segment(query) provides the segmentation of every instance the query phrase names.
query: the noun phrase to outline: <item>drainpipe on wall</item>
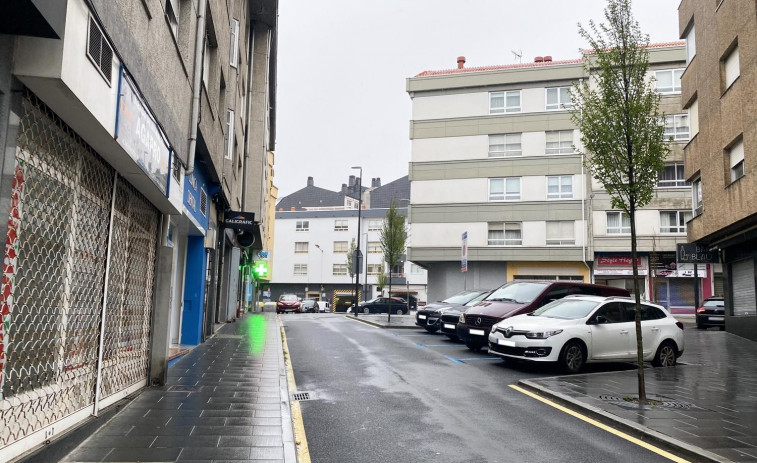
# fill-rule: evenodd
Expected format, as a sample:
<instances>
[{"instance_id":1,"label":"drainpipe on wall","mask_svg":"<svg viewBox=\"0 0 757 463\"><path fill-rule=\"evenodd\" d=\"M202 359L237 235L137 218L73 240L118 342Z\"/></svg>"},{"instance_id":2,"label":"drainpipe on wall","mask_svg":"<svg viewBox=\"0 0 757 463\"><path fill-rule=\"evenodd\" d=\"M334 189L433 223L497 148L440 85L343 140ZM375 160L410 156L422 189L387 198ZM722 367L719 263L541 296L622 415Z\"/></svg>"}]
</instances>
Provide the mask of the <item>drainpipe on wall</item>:
<instances>
[{"instance_id":1,"label":"drainpipe on wall","mask_svg":"<svg viewBox=\"0 0 757 463\"><path fill-rule=\"evenodd\" d=\"M193 90L191 112L190 133L187 166L184 173L188 176L193 173L197 140L198 125L200 104L201 85L204 48L207 0L199 0L197 15L197 21L193 77Z\"/></svg>"},{"instance_id":2,"label":"drainpipe on wall","mask_svg":"<svg viewBox=\"0 0 757 463\"><path fill-rule=\"evenodd\" d=\"M251 18L247 18L250 22L249 33L247 40L247 79L245 109L244 149L243 158L242 183L242 192L241 205L242 211L246 211L247 187L247 174L249 158L249 124L251 107L252 93L252 79L253 61L252 61L254 41L254 25Z\"/></svg>"}]
</instances>

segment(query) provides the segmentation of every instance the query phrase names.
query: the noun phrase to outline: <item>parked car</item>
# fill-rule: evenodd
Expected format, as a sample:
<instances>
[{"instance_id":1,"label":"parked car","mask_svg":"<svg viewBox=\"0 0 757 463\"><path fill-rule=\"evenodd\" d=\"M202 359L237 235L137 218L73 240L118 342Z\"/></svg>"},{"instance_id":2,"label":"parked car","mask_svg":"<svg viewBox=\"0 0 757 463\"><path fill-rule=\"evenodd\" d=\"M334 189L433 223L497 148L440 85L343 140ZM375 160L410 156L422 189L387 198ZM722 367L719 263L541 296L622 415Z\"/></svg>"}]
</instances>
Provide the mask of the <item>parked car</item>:
<instances>
[{"instance_id":1,"label":"parked car","mask_svg":"<svg viewBox=\"0 0 757 463\"><path fill-rule=\"evenodd\" d=\"M368 301L360 302L358 306L358 311L365 314L372 313L388 313L389 309L389 305L390 297L378 297ZM407 303L400 298L394 297L393 296L391 304L392 313L398 314L408 314Z\"/></svg>"},{"instance_id":2,"label":"parked car","mask_svg":"<svg viewBox=\"0 0 757 463\"><path fill-rule=\"evenodd\" d=\"M602 296L630 296L629 292L625 289L566 280L533 281L529 280L516 280L505 284L494 291L482 301L471 307L461 314L456 327L457 336L472 350L477 350L487 345L487 338L492 325L512 316L529 313L553 301L571 294L578 294Z\"/></svg>"},{"instance_id":3,"label":"parked car","mask_svg":"<svg viewBox=\"0 0 757 463\"><path fill-rule=\"evenodd\" d=\"M399 293L401 294L395 294L393 297L400 299L404 302L403 303L407 305L408 301L408 296L410 300L410 310L417 310L418 306L418 301L416 297L412 295L410 295Z\"/></svg>"},{"instance_id":4,"label":"parked car","mask_svg":"<svg viewBox=\"0 0 757 463\"><path fill-rule=\"evenodd\" d=\"M488 291L465 304L460 306L451 307L443 312L440 318L440 329L443 334L453 341L460 341L457 335L456 327L461 314L470 307L475 305L491 293L491 291Z\"/></svg>"},{"instance_id":5,"label":"parked car","mask_svg":"<svg viewBox=\"0 0 757 463\"><path fill-rule=\"evenodd\" d=\"M696 312L696 326L700 329L704 329L709 327L716 326L723 330L725 329L724 308L724 297L711 297L704 300L701 307L698 308Z\"/></svg>"},{"instance_id":6,"label":"parked car","mask_svg":"<svg viewBox=\"0 0 757 463\"><path fill-rule=\"evenodd\" d=\"M550 303L529 314L515 316L494 325L488 337L489 353L508 359L514 359L538 362L556 362L567 373L576 373L580 371L586 363L602 362L633 361L637 358L637 346L635 332L635 300L629 297L602 297L581 295L567 297ZM645 301L641 305L641 323L644 361L651 361L654 366L673 366L684 351L683 324L670 315L662 306Z\"/></svg>"},{"instance_id":7,"label":"parked car","mask_svg":"<svg viewBox=\"0 0 757 463\"><path fill-rule=\"evenodd\" d=\"M285 312L300 313L301 311L301 303L299 297L294 294L282 294L279 298L276 305L276 312L279 313L287 313Z\"/></svg>"},{"instance_id":8,"label":"parked car","mask_svg":"<svg viewBox=\"0 0 757 463\"><path fill-rule=\"evenodd\" d=\"M329 312L331 312L331 307L330 302L326 301L319 301L317 302L318 306L318 311L322 313Z\"/></svg>"},{"instance_id":9,"label":"parked car","mask_svg":"<svg viewBox=\"0 0 757 463\"><path fill-rule=\"evenodd\" d=\"M464 305L474 300L479 301L485 297L491 290L464 290L441 301L434 302L420 308L416 314L416 325L424 328L431 333L438 331L441 327L441 316L446 312Z\"/></svg>"},{"instance_id":10,"label":"parked car","mask_svg":"<svg viewBox=\"0 0 757 463\"><path fill-rule=\"evenodd\" d=\"M319 311L317 301L313 299L306 299L301 301L301 312L306 313L314 313Z\"/></svg>"}]
</instances>

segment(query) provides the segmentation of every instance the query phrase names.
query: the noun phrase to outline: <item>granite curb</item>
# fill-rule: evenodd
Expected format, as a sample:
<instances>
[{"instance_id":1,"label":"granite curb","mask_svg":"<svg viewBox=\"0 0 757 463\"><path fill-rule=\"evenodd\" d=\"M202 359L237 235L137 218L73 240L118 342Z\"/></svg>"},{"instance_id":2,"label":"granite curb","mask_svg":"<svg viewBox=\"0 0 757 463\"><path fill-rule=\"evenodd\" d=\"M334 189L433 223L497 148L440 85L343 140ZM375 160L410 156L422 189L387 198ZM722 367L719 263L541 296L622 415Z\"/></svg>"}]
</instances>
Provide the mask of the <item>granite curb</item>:
<instances>
[{"instance_id":1,"label":"granite curb","mask_svg":"<svg viewBox=\"0 0 757 463\"><path fill-rule=\"evenodd\" d=\"M549 389L529 380L519 380L518 385L531 392L551 400L561 405L578 412L615 429L626 433L638 439L655 445L692 461L701 462L710 462L727 463L732 461L696 446L684 442L634 422L620 417L609 412L558 392Z\"/></svg>"},{"instance_id":2,"label":"granite curb","mask_svg":"<svg viewBox=\"0 0 757 463\"><path fill-rule=\"evenodd\" d=\"M391 329L421 329L423 328L414 324L414 319L412 325L404 324L401 325L397 324L378 321L369 319L364 316L345 315L345 318L351 319L365 323L378 328ZM396 317L399 315L393 315Z\"/></svg>"},{"instance_id":3,"label":"granite curb","mask_svg":"<svg viewBox=\"0 0 757 463\"><path fill-rule=\"evenodd\" d=\"M276 313L275 318L277 322L277 337L278 345L280 346L278 359L279 367L279 376L281 405L282 429L282 437L285 463L297 463L298 461L293 425L293 419L291 411L290 390L284 354L284 347L281 332L283 328L283 323L280 317Z\"/></svg>"}]
</instances>

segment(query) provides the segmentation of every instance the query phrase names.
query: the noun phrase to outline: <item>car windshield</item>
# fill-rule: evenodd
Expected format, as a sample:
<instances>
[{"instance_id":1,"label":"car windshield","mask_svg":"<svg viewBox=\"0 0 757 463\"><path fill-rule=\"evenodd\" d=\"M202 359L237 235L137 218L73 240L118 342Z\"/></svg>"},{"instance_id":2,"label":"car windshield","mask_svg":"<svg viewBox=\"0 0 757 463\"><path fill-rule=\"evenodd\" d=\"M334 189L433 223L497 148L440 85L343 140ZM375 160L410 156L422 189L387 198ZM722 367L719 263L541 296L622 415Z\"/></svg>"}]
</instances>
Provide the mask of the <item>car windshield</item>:
<instances>
[{"instance_id":1,"label":"car windshield","mask_svg":"<svg viewBox=\"0 0 757 463\"><path fill-rule=\"evenodd\" d=\"M540 316L559 319L564 319L571 320L583 318L587 316L596 308L599 303L594 301L578 300L561 299L552 302L534 311L531 315L536 316Z\"/></svg>"},{"instance_id":2,"label":"car windshield","mask_svg":"<svg viewBox=\"0 0 757 463\"><path fill-rule=\"evenodd\" d=\"M705 301L704 303L704 307L724 307L724 301L722 300L712 300L710 301Z\"/></svg>"},{"instance_id":3,"label":"car windshield","mask_svg":"<svg viewBox=\"0 0 757 463\"><path fill-rule=\"evenodd\" d=\"M524 282L514 282L501 287L495 291L486 298L487 301L501 301L521 303L530 303L540 294L548 284L546 283Z\"/></svg>"},{"instance_id":4,"label":"car windshield","mask_svg":"<svg viewBox=\"0 0 757 463\"><path fill-rule=\"evenodd\" d=\"M479 292L475 291L463 291L441 301L445 303L459 305L464 304L468 302L472 299L480 294Z\"/></svg>"},{"instance_id":5,"label":"car windshield","mask_svg":"<svg viewBox=\"0 0 757 463\"><path fill-rule=\"evenodd\" d=\"M486 296L490 293L481 293L481 294L470 301L464 304L466 306L472 306L476 304L486 298Z\"/></svg>"},{"instance_id":6,"label":"car windshield","mask_svg":"<svg viewBox=\"0 0 757 463\"><path fill-rule=\"evenodd\" d=\"M280 297L280 301L284 301L288 302L297 301L298 299L296 295L283 295Z\"/></svg>"}]
</instances>

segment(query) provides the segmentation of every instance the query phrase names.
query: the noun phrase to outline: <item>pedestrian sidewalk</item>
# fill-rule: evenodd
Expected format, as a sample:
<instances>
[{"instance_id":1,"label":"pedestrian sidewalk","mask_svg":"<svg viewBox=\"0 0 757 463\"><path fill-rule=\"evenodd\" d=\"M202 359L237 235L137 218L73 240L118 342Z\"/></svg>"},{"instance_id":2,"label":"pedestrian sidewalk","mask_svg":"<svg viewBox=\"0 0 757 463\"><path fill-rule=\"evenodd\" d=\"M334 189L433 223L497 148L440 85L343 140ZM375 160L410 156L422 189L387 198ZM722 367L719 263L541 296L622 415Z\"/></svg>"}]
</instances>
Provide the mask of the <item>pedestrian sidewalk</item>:
<instances>
[{"instance_id":1,"label":"pedestrian sidewalk","mask_svg":"<svg viewBox=\"0 0 757 463\"><path fill-rule=\"evenodd\" d=\"M242 461L296 463L296 449L293 436L289 396L279 320L274 313L253 313L226 325L204 344L197 346L170 368L168 384L162 387L147 388L121 411L61 461L66 462L171 462L175 461L200 463Z\"/></svg>"},{"instance_id":2,"label":"pedestrian sidewalk","mask_svg":"<svg viewBox=\"0 0 757 463\"><path fill-rule=\"evenodd\" d=\"M415 324L415 313L413 310L410 314L404 315L399 315L393 314L390 321L386 321L388 317L386 313L382 314L359 314L356 316L353 314L345 314L345 317L351 319L363 322L379 328L404 329L421 328Z\"/></svg>"},{"instance_id":3,"label":"pedestrian sidewalk","mask_svg":"<svg viewBox=\"0 0 757 463\"><path fill-rule=\"evenodd\" d=\"M662 402L655 406L640 407L623 399L638 397L637 370L631 370L523 380L518 383L523 387L585 413L596 419L640 438L674 450L695 461L714 461L757 462L757 347L756 343L726 332L714 331L700 331L688 326L685 332L685 351L675 368L645 368L645 382L647 397Z\"/></svg>"}]
</instances>

